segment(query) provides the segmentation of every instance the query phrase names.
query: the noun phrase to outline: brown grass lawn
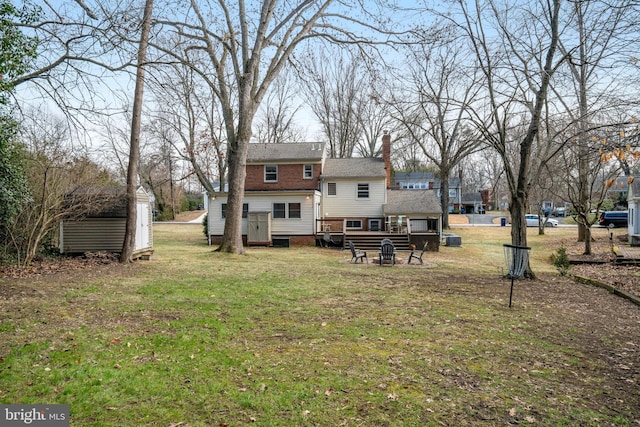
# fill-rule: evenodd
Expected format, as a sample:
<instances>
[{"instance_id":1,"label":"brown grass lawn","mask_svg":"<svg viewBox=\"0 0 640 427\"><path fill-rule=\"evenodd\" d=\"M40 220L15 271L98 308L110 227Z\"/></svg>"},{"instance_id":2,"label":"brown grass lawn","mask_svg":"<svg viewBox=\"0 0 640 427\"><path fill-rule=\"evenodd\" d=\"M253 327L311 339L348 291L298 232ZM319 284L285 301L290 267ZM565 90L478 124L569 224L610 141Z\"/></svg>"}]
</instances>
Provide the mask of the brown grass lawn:
<instances>
[{"instance_id":1,"label":"brown grass lawn","mask_svg":"<svg viewBox=\"0 0 640 427\"><path fill-rule=\"evenodd\" d=\"M0 403L69 403L72 426L443 426L640 426L640 307L601 289L560 277L550 261L551 254L575 237L569 228L549 229L543 237L530 232L531 264L538 278L514 283L513 308L508 308L510 281L501 279L505 264L502 244L510 242L509 227L453 227L463 240L462 248L442 247L438 253L427 253L425 265L386 267L350 264L348 252L321 248L249 248L244 256L217 253L207 246L200 225L160 224L154 225L155 253L151 260L124 266L104 260L57 261L59 268L33 268L24 278L0 278Z\"/></svg>"}]
</instances>

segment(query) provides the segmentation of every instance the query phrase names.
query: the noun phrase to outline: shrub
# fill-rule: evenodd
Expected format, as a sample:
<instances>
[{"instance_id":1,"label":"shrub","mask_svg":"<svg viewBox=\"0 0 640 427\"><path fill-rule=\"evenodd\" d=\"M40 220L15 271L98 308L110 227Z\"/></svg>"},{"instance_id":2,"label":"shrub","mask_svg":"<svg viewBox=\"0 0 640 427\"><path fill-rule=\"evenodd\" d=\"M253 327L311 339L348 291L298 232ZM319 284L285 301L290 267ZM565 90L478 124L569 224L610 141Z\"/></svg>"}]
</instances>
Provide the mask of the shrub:
<instances>
[{"instance_id":1,"label":"shrub","mask_svg":"<svg viewBox=\"0 0 640 427\"><path fill-rule=\"evenodd\" d=\"M203 232L204 234L207 238L208 240L208 215L205 215L202 222L203 226Z\"/></svg>"},{"instance_id":2,"label":"shrub","mask_svg":"<svg viewBox=\"0 0 640 427\"><path fill-rule=\"evenodd\" d=\"M552 255L553 264L558 270L561 276L565 276L568 274L571 267L570 261L566 251L566 249L563 245L562 247L558 248L555 254Z\"/></svg>"}]
</instances>

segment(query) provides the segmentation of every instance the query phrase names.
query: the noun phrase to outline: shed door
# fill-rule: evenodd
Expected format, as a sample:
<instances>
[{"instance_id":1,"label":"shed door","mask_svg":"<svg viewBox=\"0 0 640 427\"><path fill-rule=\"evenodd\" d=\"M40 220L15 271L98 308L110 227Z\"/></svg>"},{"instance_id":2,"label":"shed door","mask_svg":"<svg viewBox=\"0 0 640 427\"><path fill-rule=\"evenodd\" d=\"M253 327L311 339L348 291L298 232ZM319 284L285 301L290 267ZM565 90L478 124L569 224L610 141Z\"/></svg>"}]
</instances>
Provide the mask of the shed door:
<instances>
[{"instance_id":1,"label":"shed door","mask_svg":"<svg viewBox=\"0 0 640 427\"><path fill-rule=\"evenodd\" d=\"M250 212L248 215L247 225L248 227L247 244L269 244L271 240L271 225L270 220L271 216L270 212Z\"/></svg>"},{"instance_id":2,"label":"shed door","mask_svg":"<svg viewBox=\"0 0 640 427\"><path fill-rule=\"evenodd\" d=\"M145 203L138 203L137 206L137 219L136 228L135 249L137 250L149 247L149 205Z\"/></svg>"}]
</instances>

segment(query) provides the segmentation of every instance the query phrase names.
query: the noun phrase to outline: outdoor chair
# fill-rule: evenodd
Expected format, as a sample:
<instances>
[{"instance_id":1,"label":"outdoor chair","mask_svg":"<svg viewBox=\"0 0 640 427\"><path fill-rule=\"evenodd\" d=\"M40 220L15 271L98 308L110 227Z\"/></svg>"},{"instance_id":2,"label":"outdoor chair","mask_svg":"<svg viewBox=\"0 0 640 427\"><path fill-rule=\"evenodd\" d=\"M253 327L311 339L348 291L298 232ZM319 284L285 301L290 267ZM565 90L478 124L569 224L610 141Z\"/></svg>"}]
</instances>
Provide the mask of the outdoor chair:
<instances>
[{"instance_id":1,"label":"outdoor chair","mask_svg":"<svg viewBox=\"0 0 640 427\"><path fill-rule=\"evenodd\" d=\"M356 249L352 241L349 241L349 245L352 255L351 263L357 263L359 259L362 263L366 260L368 264L368 260L366 252L359 250Z\"/></svg>"},{"instance_id":2,"label":"outdoor chair","mask_svg":"<svg viewBox=\"0 0 640 427\"><path fill-rule=\"evenodd\" d=\"M341 244L338 242L334 241L332 237L330 232L324 232L323 237L323 246L332 247L338 246Z\"/></svg>"},{"instance_id":3,"label":"outdoor chair","mask_svg":"<svg viewBox=\"0 0 640 427\"><path fill-rule=\"evenodd\" d=\"M392 242L388 239L384 239L381 246L379 256L380 266L384 265L385 261L390 261L392 266L395 265L396 250Z\"/></svg>"},{"instance_id":4,"label":"outdoor chair","mask_svg":"<svg viewBox=\"0 0 640 427\"><path fill-rule=\"evenodd\" d=\"M423 255L427 249L428 243L426 241L419 255L418 256L415 252L415 247L412 247L410 255L408 260L408 264L410 264L412 259L417 259L422 266L423 262L423 258L422 260Z\"/></svg>"}]
</instances>

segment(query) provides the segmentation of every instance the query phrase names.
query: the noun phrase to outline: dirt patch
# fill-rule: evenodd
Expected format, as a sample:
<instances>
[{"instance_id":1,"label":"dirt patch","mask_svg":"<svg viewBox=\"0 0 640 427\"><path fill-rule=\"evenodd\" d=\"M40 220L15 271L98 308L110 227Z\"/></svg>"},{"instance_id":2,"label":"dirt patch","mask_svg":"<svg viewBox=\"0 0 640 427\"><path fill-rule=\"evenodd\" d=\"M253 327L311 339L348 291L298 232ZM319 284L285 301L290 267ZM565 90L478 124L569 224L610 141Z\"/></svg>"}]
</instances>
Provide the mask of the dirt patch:
<instances>
[{"instance_id":1,"label":"dirt patch","mask_svg":"<svg viewBox=\"0 0 640 427\"><path fill-rule=\"evenodd\" d=\"M469 224L469 220L467 216L466 215L456 214L449 214L448 218L449 222L450 225L454 225Z\"/></svg>"},{"instance_id":2,"label":"dirt patch","mask_svg":"<svg viewBox=\"0 0 640 427\"><path fill-rule=\"evenodd\" d=\"M99 274L103 272L103 267L110 266L118 262L118 254L106 252L98 252L96 253L87 253L82 256L64 256L44 258L33 261L29 266L22 268L16 267L12 265L0 265L0 279L39 278L60 275L76 276L78 274Z\"/></svg>"},{"instance_id":3,"label":"dirt patch","mask_svg":"<svg viewBox=\"0 0 640 427\"><path fill-rule=\"evenodd\" d=\"M566 241L561 243L566 249L570 260L574 263L571 268L570 273L574 275L589 278L625 291L634 295L640 297L640 265L615 265L613 262L615 256L612 250L612 242L605 240L597 240L592 242L591 254L587 255L584 254L584 242ZM622 234L614 237L613 246L621 245L626 236Z\"/></svg>"}]
</instances>

